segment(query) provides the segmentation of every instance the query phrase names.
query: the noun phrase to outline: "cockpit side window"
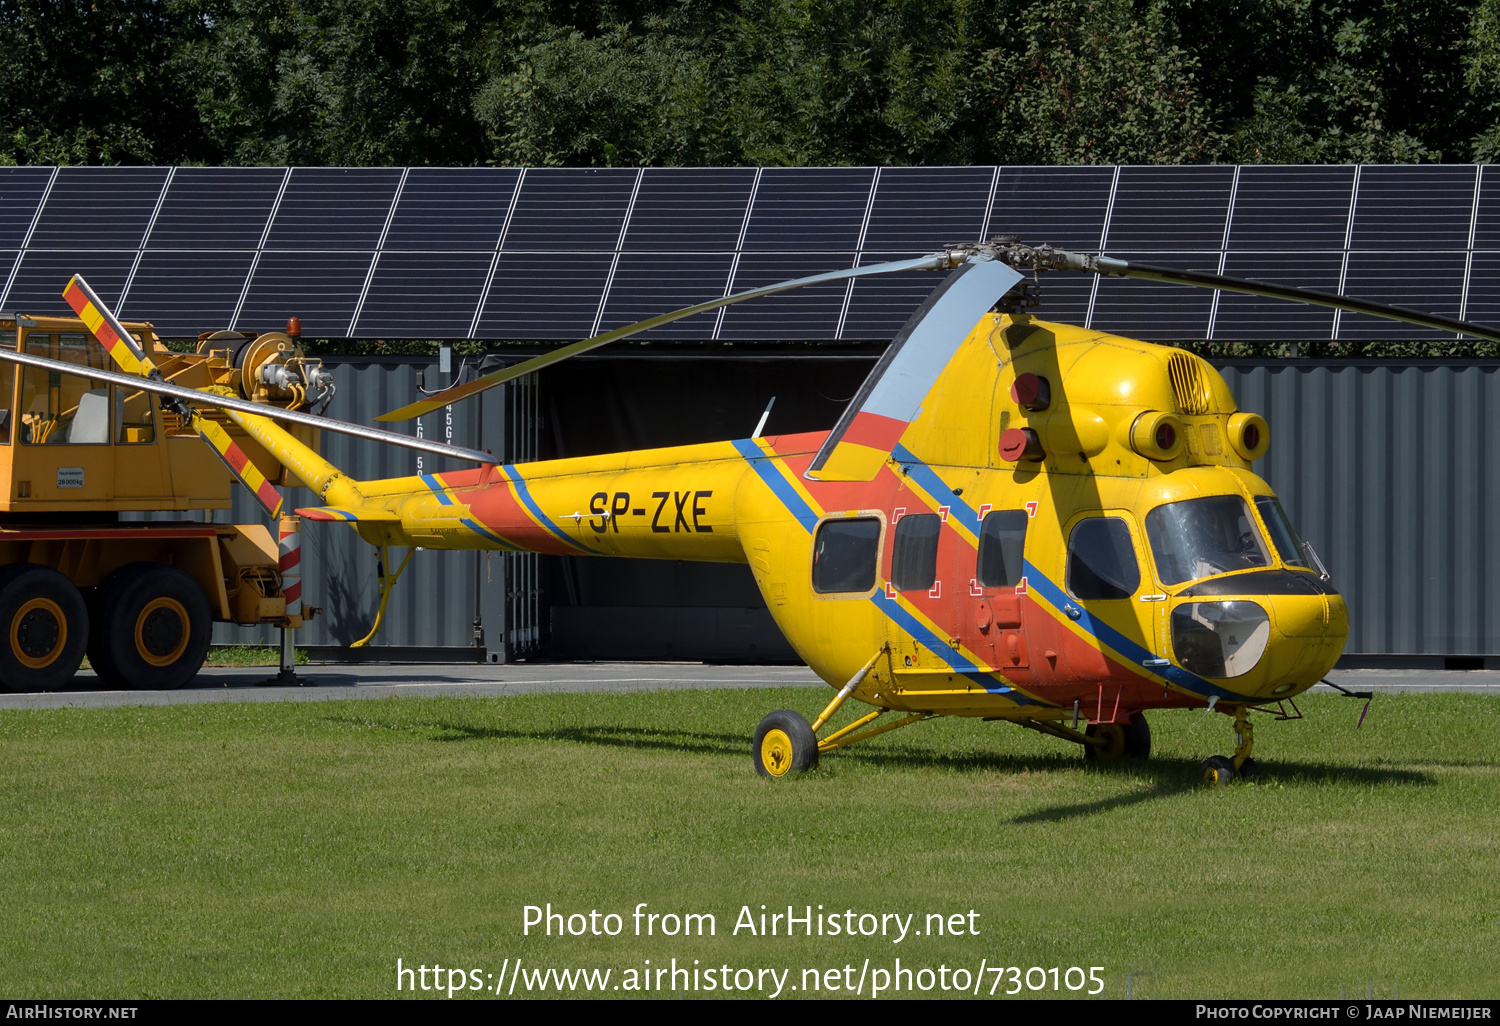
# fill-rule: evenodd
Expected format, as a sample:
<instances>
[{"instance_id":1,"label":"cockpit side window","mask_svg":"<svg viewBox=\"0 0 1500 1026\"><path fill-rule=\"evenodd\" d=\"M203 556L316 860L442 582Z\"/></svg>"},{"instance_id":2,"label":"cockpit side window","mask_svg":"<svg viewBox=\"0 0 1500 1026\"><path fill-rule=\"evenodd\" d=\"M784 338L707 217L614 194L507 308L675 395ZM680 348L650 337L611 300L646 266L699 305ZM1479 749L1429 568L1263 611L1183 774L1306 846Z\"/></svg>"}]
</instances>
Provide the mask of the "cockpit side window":
<instances>
[{"instance_id":1,"label":"cockpit side window","mask_svg":"<svg viewBox=\"0 0 1500 1026\"><path fill-rule=\"evenodd\" d=\"M814 542L812 576L814 591L818 593L865 592L874 588L881 526L880 519L871 517L828 520L819 526Z\"/></svg>"},{"instance_id":2,"label":"cockpit side window","mask_svg":"<svg viewBox=\"0 0 1500 1026\"><path fill-rule=\"evenodd\" d=\"M1172 585L1228 572L1269 566L1271 561L1269 552L1244 500L1235 495L1219 495L1171 503L1152 509L1145 518L1146 532L1162 584Z\"/></svg>"},{"instance_id":3,"label":"cockpit side window","mask_svg":"<svg viewBox=\"0 0 1500 1026\"><path fill-rule=\"evenodd\" d=\"M1140 571L1127 524L1118 517L1095 517L1079 522L1074 528L1069 539L1066 577L1067 590L1076 598L1081 600L1129 598L1140 586Z\"/></svg>"},{"instance_id":4,"label":"cockpit side window","mask_svg":"<svg viewBox=\"0 0 1500 1026\"><path fill-rule=\"evenodd\" d=\"M1278 501L1274 496L1260 496L1255 499L1256 506L1266 526L1277 553L1287 566L1308 567L1301 542Z\"/></svg>"}]
</instances>

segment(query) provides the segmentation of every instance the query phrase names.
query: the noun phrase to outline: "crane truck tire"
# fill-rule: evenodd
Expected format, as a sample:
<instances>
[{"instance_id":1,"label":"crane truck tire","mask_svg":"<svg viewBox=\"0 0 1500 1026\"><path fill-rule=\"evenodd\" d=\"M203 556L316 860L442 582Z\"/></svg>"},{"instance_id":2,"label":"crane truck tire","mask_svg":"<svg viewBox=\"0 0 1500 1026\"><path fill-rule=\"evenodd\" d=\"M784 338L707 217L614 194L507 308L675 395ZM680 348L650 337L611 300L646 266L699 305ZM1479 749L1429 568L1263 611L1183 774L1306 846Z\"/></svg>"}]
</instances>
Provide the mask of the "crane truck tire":
<instances>
[{"instance_id":1,"label":"crane truck tire","mask_svg":"<svg viewBox=\"0 0 1500 1026\"><path fill-rule=\"evenodd\" d=\"M95 601L89 655L91 664L105 684L122 689L166 690L184 686L196 676L204 661L211 641L212 615L208 601L198 583L182 569L158 563L143 562L124 565L113 572L100 584Z\"/></svg>"},{"instance_id":2,"label":"crane truck tire","mask_svg":"<svg viewBox=\"0 0 1500 1026\"><path fill-rule=\"evenodd\" d=\"M4 630L4 640L0 642L0 683L11 692L55 691L68 682L78 670L89 641L89 623L85 603L79 591L67 577L51 568L33 564L14 564L0 569L0 630Z\"/></svg>"}]
</instances>

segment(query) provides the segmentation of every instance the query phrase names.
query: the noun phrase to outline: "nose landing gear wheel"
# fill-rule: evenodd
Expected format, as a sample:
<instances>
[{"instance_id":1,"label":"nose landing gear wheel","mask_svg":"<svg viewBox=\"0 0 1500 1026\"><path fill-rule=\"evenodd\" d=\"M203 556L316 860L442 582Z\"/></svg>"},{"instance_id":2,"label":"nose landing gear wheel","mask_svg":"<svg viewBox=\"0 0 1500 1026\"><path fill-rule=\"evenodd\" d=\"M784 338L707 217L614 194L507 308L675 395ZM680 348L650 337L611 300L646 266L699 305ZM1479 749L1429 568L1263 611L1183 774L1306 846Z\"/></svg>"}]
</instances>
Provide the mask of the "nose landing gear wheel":
<instances>
[{"instance_id":1,"label":"nose landing gear wheel","mask_svg":"<svg viewBox=\"0 0 1500 1026\"><path fill-rule=\"evenodd\" d=\"M68 578L51 568L32 564L15 564L0 572L0 684L12 692L54 691L68 682L77 672L87 646L89 636L87 610L81 594Z\"/></svg>"},{"instance_id":2,"label":"nose landing gear wheel","mask_svg":"<svg viewBox=\"0 0 1500 1026\"><path fill-rule=\"evenodd\" d=\"M802 715L792 710L778 710L767 715L760 723L755 733L752 746L752 756L756 772L763 777L779 779L815 768L818 762L817 740L810 725Z\"/></svg>"},{"instance_id":3,"label":"nose landing gear wheel","mask_svg":"<svg viewBox=\"0 0 1500 1026\"><path fill-rule=\"evenodd\" d=\"M1231 783L1236 777L1233 761L1225 756L1211 756L1202 763L1200 769L1203 781L1206 785L1215 786Z\"/></svg>"}]
</instances>

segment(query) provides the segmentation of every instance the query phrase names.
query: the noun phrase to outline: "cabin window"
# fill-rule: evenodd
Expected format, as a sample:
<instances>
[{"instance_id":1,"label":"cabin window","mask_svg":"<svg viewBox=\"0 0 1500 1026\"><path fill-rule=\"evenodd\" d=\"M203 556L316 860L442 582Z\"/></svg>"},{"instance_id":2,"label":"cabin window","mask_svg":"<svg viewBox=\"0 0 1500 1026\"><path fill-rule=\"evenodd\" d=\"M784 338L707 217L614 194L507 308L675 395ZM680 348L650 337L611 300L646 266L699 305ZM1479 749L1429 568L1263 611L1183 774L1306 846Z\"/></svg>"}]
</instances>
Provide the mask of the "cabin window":
<instances>
[{"instance_id":1,"label":"cabin window","mask_svg":"<svg viewBox=\"0 0 1500 1026\"><path fill-rule=\"evenodd\" d=\"M1075 526L1069 540L1066 574L1067 589L1076 598L1083 600L1129 598L1140 585L1140 572L1127 524L1121 518L1097 517L1084 520Z\"/></svg>"},{"instance_id":2,"label":"cabin window","mask_svg":"<svg viewBox=\"0 0 1500 1026\"><path fill-rule=\"evenodd\" d=\"M938 544L942 520L936 513L904 515L895 525L891 580L895 590L930 590L936 580Z\"/></svg>"},{"instance_id":3,"label":"cabin window","mask_svg":"<svg viewBox=\"0 0 1500 1026\"><path fill-rule=\"evenodd\" d=\"M1166 504L1151 510L1145 518L1146 532L1161 580L1164 584L1171 585L1233 571L1267 567L1271 559L1245 501L1236 495L1219 495Z\"/></svg>"},{"instance_id":4,"label":"cabin window","mask_svg":"<svg viewBox=\"0 0 1500 1026\"><path fill-rule=\"evenodd\" d=\"M1256 506L1267 529L1277 553L1287 566L1307 567L1302 544L1276 497L1272 496L1262 496L1255 499Z\"/></svg>"},{"instance_id":5,"label":"cabin window","mask_svg":"<svg viewBox=\"0 0 1500 1026\"><path fill-rule=\"evenodd\" d=\"M874 588L881 526L880 521L873 517L826 520L818 529L814 542L812 576L814 591L818 593L866 592Z\"/></svg>"},{"instance_id":6,"label":"cabin window","mask_svg":"<svg viewBox=\"0 0 1500 1026\"><path fill-rule=\"evenodd\" d=\"M130 391L117 387L114 389L116 406L114 419L116 443L152 443L155 439L151 394L143 391Z\"/></svg>"},{"instance_id":7,"label":"cabin window","mask_svg":"<svg viewBox=\"0 0 1500 1026\"><path fill-rule=\"evenodd\" d=\"M0 393L4 396L5 408L0 411L0 444L9 444L11 440L11 428L12 424L11 409L14 403L15 365L7 363L0 367Z\"/></svg>"},{"instance_id":8,"label":"cabin window","mask_svg":"<svg viewBox=\"0 0 1500 1026\"><path fill-rule=\"evenodd\" d=\"M107 383L81 376L28 367L23 370L21 396L18 408L22 442L34 444L108 444L111 439L111 412L110 389ZM89 336L76 333L57 334L32 332L25 337L26 352L78 366L82 370L107 368L108 357L97 343L89 346Z\"/></svg>"},{"instance_id":9,"label":"cabin window","mask_svg":"<svg viewBox=\"0 0 1500 1026\"><path fill-rule=\"evenodd\" d=\"M1024 509L989 512L982 521L977 558L976 580L983 587L1012 587L1019 584L1023 575L1023 555L1025 538L1029 517Z\"/></svg>"}]
</instances>

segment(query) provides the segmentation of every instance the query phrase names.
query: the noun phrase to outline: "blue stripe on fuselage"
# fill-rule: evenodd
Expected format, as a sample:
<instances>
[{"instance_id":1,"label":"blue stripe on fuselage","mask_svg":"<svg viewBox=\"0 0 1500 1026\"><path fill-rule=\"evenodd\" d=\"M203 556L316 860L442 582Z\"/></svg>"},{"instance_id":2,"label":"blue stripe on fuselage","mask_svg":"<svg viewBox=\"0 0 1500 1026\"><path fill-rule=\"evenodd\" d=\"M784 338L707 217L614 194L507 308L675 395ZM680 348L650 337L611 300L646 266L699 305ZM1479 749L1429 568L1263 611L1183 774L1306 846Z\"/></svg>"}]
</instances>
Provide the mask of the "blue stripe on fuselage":
<instances>
[{"instance_id":1,"label":"blue stripe on fuselage","mask_svg":"<svg viewBox=\"0 0 1500 1026\"><path fill-rule=\"evenodd\" d=\"M513 465L502 465L500 469L506 478L513 483L517 494L533 517L555 536L567 544L597 554L603 554L564 534L544 513L531 495L524 480Z\"/></svg>"},{"instance_id":2,"label":"blue stripe on fuselage","mask_svg":"<svg viewBox=\"0 0 1500 1026\"><path fill-rule=\"evenodd\" d=\"M1093 638L1131 660L1137 666L1143 666L1146 659L1156 659L1157 655L1090 614L1082 603L1070 599L1064 591L1042 573L1029 561L1024 561L1023 565L1029 590L1037 594L1064 616L1064 605L1070 605L1081 611L1077 623ZM1226 689L1175 665L1170 665L1162 671L1153 671L1178 686L1195 693L1240 701L1244 700L1247 696Z\"/></svg>"},{"instance_id":3,"label":"blue stripe on fuselage","mask_svg":"<svg viewBox=\"0 0 1500 1026\"><path fill-rule=\"evenodd\" d=\"M818 515L778 471L772 462L773 457L768 455L749 438L732 442L738 452L745 457L757 474L805 529L811 532L818 521Z\"/></svg>"}]
</instances>

